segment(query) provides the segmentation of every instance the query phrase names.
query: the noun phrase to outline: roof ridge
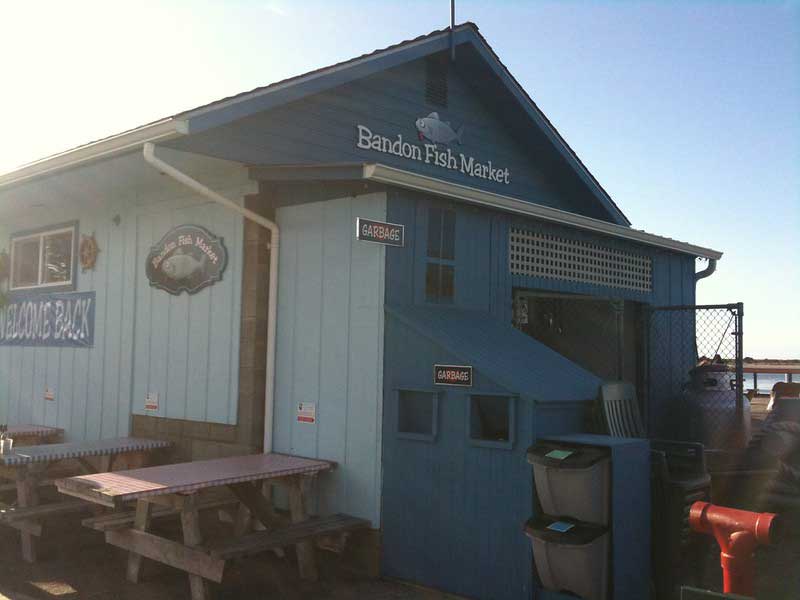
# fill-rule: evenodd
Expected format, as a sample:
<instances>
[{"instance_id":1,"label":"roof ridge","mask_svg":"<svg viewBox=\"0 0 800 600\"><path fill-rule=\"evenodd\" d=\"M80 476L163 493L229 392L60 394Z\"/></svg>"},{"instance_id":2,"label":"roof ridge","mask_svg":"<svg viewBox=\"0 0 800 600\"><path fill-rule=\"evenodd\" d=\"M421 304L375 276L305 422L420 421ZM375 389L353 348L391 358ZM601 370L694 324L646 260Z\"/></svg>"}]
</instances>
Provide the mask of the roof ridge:
<instances>
[{"instance_id":1,"label":"roof ridge","mask_svg":"<svg viewBox=\"0 0 800 600\"><path fill-rule=\"evenodd\" d=\"M325 71L342 67L346 65L370 58L382 53L391 51L400 47L421 41L450 32L450 26L423 34L411 39L404 40L342 61L324 66L280 80L276 81L209 102L205 104L177 113L171 117L177 119L190 113L208 108L217 104L228 102L237 98L257 93L282 85ZM467 28L473 29L480 36L479 29L474 22L466 21L455 26L454 31Z\"/></svg>"}]
</instances>

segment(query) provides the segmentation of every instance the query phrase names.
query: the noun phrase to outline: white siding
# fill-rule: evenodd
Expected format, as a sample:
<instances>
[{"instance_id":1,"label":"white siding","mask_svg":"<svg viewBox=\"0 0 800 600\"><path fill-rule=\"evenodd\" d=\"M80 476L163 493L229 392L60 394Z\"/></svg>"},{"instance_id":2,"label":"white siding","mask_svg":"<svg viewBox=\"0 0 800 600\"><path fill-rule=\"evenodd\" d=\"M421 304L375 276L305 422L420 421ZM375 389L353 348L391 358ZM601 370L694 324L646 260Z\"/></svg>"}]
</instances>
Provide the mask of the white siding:
<instances>
[{"instance_id":1,"label":"white siding","mask_svg":"<svg viewBox=\"0 0 800 600\"><path fill-rule=\"evenodd\" d=\"M381 443L385 250L381 245L355 240L355 221L357 217L386 220L386 200L384 192L278 208L277 218L281 231L274 445L276 451L333 460L340 464L336 470L320 479L317 510L322 513L341 511L371 520L378 528L380 517L380 455ZM317 424L297 423L295 406L300 402L316 402Z\"/></svg>"}]
</instances>

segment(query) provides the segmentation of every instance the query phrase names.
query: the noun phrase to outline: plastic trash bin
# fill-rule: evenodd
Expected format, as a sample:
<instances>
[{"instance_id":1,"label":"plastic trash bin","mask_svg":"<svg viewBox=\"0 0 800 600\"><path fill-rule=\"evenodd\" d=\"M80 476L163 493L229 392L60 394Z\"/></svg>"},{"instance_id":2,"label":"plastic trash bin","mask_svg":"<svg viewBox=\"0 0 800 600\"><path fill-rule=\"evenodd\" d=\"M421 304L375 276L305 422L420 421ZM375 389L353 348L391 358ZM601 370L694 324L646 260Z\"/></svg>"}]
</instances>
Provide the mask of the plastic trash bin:
<instances>
[{"instance_id":1,"label":"plastic trash bin","mask_svg":"<svg viewBox=\"0 0 800 600\"><path fill-rule=\"evenodd\" d=\"M607 526L609 522L610 508L610 454L607 448L584 446L571 446L550 442L540 442L528 448L527 459L533 467L536 491L544 513L554 515L567 515L577 520Z\"/></svg>"},{"instance_id":2,"label":"plastic trash bin","mask_svg":"<svg viewBox=\"0 0 800 600\"><path fill-rule=\"evenodd\" d=\"M587 600L606 600L608 595L609 535L605 527L583 523L570 519L550 517L544 515L527 521L524 532L531 540L534 560L542 586L548 590L569 592Z\"/></svg>"}]
</instances>

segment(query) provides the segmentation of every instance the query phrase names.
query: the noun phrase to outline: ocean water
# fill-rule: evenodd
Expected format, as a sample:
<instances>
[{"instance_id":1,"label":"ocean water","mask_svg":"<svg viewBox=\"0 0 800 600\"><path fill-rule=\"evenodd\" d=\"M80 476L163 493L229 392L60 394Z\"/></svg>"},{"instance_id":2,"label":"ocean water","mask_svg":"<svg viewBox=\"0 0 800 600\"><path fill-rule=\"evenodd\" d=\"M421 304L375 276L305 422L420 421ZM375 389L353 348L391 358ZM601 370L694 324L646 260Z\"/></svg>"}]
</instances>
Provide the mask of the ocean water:
<instances>
[{"instance_id":1,"label":"ocean water","mask_svg":"<svg viewBox=\"0 0 800 600\"><path fill-rule=\"evenodd\" d=\"M758 376L758 392L764 394L769 394L772 388L775 383L785 381L785 375L781 374L764 374L760 373ZM753 374L745 373L744 376L744 389L745 391L753 389ZM794 377L796 381L800 376L795 375Z\"/></svg>"}]
</instances>

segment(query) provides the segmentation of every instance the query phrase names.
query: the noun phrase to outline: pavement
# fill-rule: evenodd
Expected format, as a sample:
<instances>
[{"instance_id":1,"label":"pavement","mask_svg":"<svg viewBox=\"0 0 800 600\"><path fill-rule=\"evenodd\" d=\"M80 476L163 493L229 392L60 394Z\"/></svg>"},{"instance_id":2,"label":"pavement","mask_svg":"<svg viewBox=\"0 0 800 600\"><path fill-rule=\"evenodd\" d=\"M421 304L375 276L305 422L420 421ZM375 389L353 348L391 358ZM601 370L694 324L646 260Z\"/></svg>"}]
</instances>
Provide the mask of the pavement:
<instances>
[{"instance_id":1,"label":"pavement","mask_svg":"<svg viewBox=\"0 0 800 600\"><path fill-rule=\"evenodd\" d=\"M101 533L81 527L80 517L70 516L56 522L48 521L39 545L39 562L27 565L20 557L19 534L10 528L0 527L0 600L179 600L189 598L188 580L185 573L145 559L143 574L139 584L128 583L125 578L126 552L106 544ZM320 580L313 583L300 580L292 551L288 550L286 558L279 558L272 552L228 563L223 583L212 587L216 600L252 599L313 600L453 600L452 596L396 582L371 579L349 568L348 555L339 556L323 551L318 552ZM203 516L204 531L211 537L225 534L222 528L231 526L219 523L211 512ZM178 538L180 534L177 522L160 523L158 532Z\"/></svg>"}]
</instances>

